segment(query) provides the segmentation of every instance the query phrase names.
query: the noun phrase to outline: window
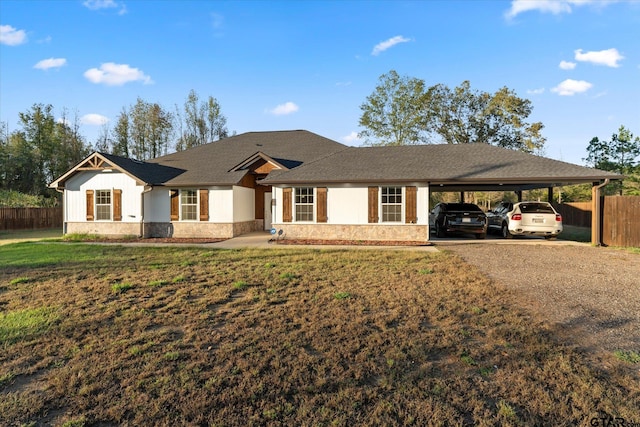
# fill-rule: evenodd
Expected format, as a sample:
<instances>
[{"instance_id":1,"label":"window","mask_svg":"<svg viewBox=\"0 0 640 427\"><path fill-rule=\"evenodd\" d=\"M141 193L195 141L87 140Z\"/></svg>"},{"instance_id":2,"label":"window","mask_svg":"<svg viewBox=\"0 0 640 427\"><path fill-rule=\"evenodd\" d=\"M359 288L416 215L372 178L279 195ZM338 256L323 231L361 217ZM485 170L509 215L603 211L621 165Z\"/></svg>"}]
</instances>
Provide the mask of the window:
<instances>
[{"instance_id":1,"label":"window","mask_svg":"<svg viewBox=\"0 0 640 427\"><path fill-rule=\"evenodd\" d=\"M382 222L402 222L402 187L382 187L381 196L382 218Z\"/></svg>"},{"instance_id":2,"label":"window","mask_svg":"<svg viewBox=\"0 0 640 427\"><path fill-rule=\"evenodd\" d=\"M111 190L95 190L95 204L96 220L111 220L112 207L111 202Z\"/></svg>"},{"instance_id":3,"label":"window","mask_svg":"<svg viewBox=\"0 0 640 427\"><path fill-rule=\"evenodd\" d=\"M310 187L302 187L300 188L295 188L295 221L314 221L314 189Z\"/></svg>"},{"instance_id":4,"label":"window","mask_svg":"<svg viewBox=\"0 0 640 427\"><path fill-rule=\"evenodd\" d=\"M181 190L180 194L181 216L181 220L198 220L198 198L196 190Z\"/></svg>"}]
</instances>

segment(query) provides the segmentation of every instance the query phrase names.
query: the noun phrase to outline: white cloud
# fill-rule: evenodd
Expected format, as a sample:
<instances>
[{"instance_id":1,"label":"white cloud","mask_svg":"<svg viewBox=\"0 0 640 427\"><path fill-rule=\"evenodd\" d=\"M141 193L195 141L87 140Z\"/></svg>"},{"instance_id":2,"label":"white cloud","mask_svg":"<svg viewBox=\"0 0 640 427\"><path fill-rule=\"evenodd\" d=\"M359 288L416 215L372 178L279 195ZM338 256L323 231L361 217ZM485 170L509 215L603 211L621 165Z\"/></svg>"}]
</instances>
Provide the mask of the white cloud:
<instances>
[{"instance_id":1,"label":"white cloud","mask_svg":"<svg viewBox=\"0 0 640 427\"><path fill-rule=\"evenodd\" d=\"M550 13L556 15L564 13L571 13L574 7L578 7L586 5L605 6L611 3L617 2L617 0L512 0L510 9L505 13L505 17L509 19L513 18L519 14L530 11L538 11L542 13Z\"/></svg>"},{"instance_id":2,"label":"white cloud","mask_svg":"<svg viewBox=\"0 0 640 427\"><path fill-rule=\"evenodd\" d=\"M358 133L354 131L353 130L350 134L343 137L342 136L342 140L346 143L360 142L360 138L358 137Z\"/></svg>"},{"instance_id":3,"label":"white cloud","mask_svg":"<svg viewBox=\"0 0 640 427\"><path fill-rule=\"evenodd\" d=\"M268 110L268 112L274 115L287 115L298 111L299 109L298 105L290 101L283 104L281 104L270 110Z\"/></svg>"},{"instance_id":4,"label":"white cloud","mask_svg":"<svg viewBox=\"0 0 640 427\"><path fill-rule=\"evenodd\" d=\"M46 70L53 68L58 68L64 66L67 62L65 58L48 58L50 59L45 59L40 61L36 64L35 64L33 68L37 69Z\"/></svg>"},{"instance_id":5,"label":"white cloud","mask_svg":"<svg viewBox=\"0 0 640 427\"><path fill-rule=\"evenodd\" d=\"M551 89L552 92L557 93L562 96L572 96L578 93L586 92L588 90L594 85L586 81L582 80L579 81L571 79L567 79L562 82L557 86Z\"/></svg>"},{"instance_id":6,"label":"white cloud","mask_svg":"<svg viewBox=\"0 0 640 427\"><path fill-rule=\"evenodd\" d=\"M541 94L545 92L545 88L538 88L536 89L531 89L527 90L527 92L528 94L537 95Z\"/></svg>"},{"instance_id":7,"label":"white cloud","mask_svg":"<svg viewBox=\"0 0 640 427\"><path fill-rule=\"evenodd\" d=\"M117 2L113 0L85 0L83 3L84 6L91 10L96 10L116 8L121 8L118 12L119 15L122 15L128 12L126 6L123 2Z\"/></svg>"},{"instance_id":8,"label":"white cloud","mask_svg":"<svg viewBox=\"0 0 640 427\"><path fill-rule=\"evenodd\" d=\"M411 39L406 38L400 35L398 35L387 40L379 43L372 49L371 55L376 56L382 52L398 44L411 41Z\"/></svg>"},{"instance_id":9,"label":"white cloud","mask_svg":"<svg viewBox=\"0 0 640 427\"><path fill-rule=\"evenodd\" d=\"M109 122L108 118L102 115L93 113L91 113L83 116L82 116L80 120L82 124L97 126L100 126L105 124Z\"/></svg>"},{"instance_id":10,"label":"white cloud","mask_svg":"<svg viewBox=\"0 0 640 427\"><path fill-rule=\"evenodd\" d=\"M150 77L146 75L139 69L130 67L128 64L117 64L110 62L101 64L100 69L94 68L90 69L85 72L84 75L90 82L97 84L105 84L111 86L120 86L130 82L141 81L145 84L154 84Z\"/></svg>"},{"instance_id":11,"label":"white cloud","mask_svg":"<svg viewBox=\"0 0 640 427\"><path fill-rule=\"evenodd\" d=\"M26 43L27 39L26 31L22 30L18 30L10 25L0 25L0 44L6 44L4 45L14 46Z\"/></svg>"},{"instance_id":12,"label":"white cloud","mask_svg":"<svg viewBox=\"0 0 640 427\"><path fill-rule=\"evenodd\" d=\"M588 62L598 65L603 65L616 68L620 66L618 62L625 58L614 48L605 50L597 51L582 52L582 49L575 50L575 58L577 61Z\"/></svg>"},{"instance_id":13,"label":"white cloud","mask_svg":"<svg viewBox=\"0 0 640 427\"><path fill-rule=\"evenodd\" d=\"M577 64L576 63L562 60L559 65L559 68L565 70L574 70Z\"/></svg>"}]
</instances>

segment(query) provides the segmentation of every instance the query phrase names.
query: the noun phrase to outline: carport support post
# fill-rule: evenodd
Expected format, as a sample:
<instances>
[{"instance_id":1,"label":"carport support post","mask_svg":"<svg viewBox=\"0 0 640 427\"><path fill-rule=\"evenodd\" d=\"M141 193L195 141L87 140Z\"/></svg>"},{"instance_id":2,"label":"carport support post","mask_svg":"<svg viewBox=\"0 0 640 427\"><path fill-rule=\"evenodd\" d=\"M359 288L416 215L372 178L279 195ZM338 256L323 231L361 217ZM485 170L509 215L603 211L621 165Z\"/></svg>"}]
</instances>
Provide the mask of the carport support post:
<instances>
[{"instance_id":1,"label":"carport support post","mask_svg":"<svg viewBox=\"0 0 640 427\"><path fill-rule=\"evenodd\" d=\"M461 192L460 193L460 203L464 203L465 201L465 195L463 191Z\"/></svg>"},{"instance_id":2,"label":"carport support post","mask_svg":"<svg viewBox=\"0 0 640 427\"><path fill-rule=\"evenodd\" d=\"M593 182L592 187L592 213L591 236L591 244L598 246L602 245L602 227L603 223L602 208L603 202L601 196L601 188L608 184L610 180L607 178L601 183L597 182Z\"/></svg>"},{"instance_id":3,"label":"carport support post","mask_svg":"<svg viewBox=\"0 0 640 427\"><path fill-rule=\"evenodd\" d=\"M553 187L548 187L548 203L552 204L554 200L553 197Z\"/></svg>"},{"instance_id":4,"label":"carport support post","mask_svg":"<svg viewBox=\"0 0 640 427\"><path fill-rule=\"evenodd\" d=\"M514 192L516 193L518 202L522 202L522 191L520 190Z\"/></svg>"}]
</instances>

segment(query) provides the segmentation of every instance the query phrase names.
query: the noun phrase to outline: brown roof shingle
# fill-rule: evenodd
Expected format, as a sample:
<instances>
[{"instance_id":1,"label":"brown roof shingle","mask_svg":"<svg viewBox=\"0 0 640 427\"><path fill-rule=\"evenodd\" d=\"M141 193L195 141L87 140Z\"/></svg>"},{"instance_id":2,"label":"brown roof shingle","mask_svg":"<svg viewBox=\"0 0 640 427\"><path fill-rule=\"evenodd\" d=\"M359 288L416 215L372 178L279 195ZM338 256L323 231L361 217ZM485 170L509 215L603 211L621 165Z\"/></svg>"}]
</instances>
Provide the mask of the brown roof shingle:
<instances>
[{"instance_id":1,"label":"brown roof shingle","mask_svg":"<svg viewBox=\"0 0 640 427\"><path fill-rule=\"evenodd\" d=\"M371 147L352 147L289 171L280 171L272 174L261 182L268 184L325 183L340 182L425 182L449 184L476 182L497 183L501 181L518 182L582 182L597 181L604 178L619 179L623 177L614 173L608 172L485 144L466 144L456 145L441 144L435 145Z\"/></svg>"}]
</instances>

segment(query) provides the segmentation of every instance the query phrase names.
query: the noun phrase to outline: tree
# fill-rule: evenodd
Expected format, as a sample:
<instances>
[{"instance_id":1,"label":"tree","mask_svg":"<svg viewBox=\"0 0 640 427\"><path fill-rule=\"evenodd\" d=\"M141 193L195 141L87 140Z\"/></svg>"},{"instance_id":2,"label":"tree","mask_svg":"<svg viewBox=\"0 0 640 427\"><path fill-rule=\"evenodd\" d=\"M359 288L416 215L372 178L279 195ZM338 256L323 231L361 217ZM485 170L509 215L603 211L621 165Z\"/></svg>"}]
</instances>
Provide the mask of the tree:
<instances>
[{"instance_id":1,"label":"tree","mask_svg":"<svg viewBox=\"0 0 640 427\"><path fill-rule=\"evenodd\" d=\"M180 123L176 125L180 130L176 144L176 149L180 151L186 149L220 139L228 136L228 131L226 125L227 118L222 114L220 105L214 97L209 96L207 102L201 102L197 93L192 89L189 93L184 104L184 115L177 113Z\"/></svg>"},{"instance_id":2,"label":"tree","mask_svg":"<svg viewBox=\"0 0 640 427\"><path fill-rule=\"evenodd\" d=\"M472 90L469 81L465 81L453 90L444 85L436 85L429 88L429 109L431 113L429 122L433 134L449 144L472 143L483 143L532 153L541 151L546 139L540 135L544 125L539 122L529 124L524 121L532 112L531 101L517 97L515 93L506 87L501 88L493 94L487 92Z\"/></svg>"},{"instance_id":3,"label":"tree","mask_svg":"<svg viewBox=\"0 0 640 427\"><path fill-rule=\"evenodd\" d=\"M612 171L623 174L633 172L638 163L638 157L640 157L640 137L636 137L627 129L621 125L617 133L612 134L611 141L601 141L598 137L594 137L589 143L587 150L588 156L585 160L589 165L602 170Z\"/></svg>"},{"instance_id":4,"label":"tree","mask_svg":"<svg viewBox=\"0 0 640 427\"><path fill-rule=\"evenodd\" d=\"M146 102L138 98L136 104L131 107L129 114L130 121L129 130L129 134L131 145L131 153L135 159L146 160L167 154L173 126L173 119L171 113L163 109L159 104Z\"/></svg>"},{"instance_id":5,"label":"tree","mask_svg":"<svg viewBox=\"0 0 640 427\"><path fill-rule=\"evenodd\" d=\"M627 129L621 125L617 133L612 134L611 140L607 141L601 140L597 137L592 138L587 147L588 156L583 160L590 166L600 169L626 175L627 179L622 183L614 183L613 188L621 195L625 192L629 194L638 194L640 190L637 185L640 173L640 163L638 159L640 156L640 137L636 137Z\"/></svg>"},{"instance_id":6,"label":"tree","mask_svg":"<svg viewBox=\"0 0 640 427\"><path fill-rule=\"evenodd\" d=\"M504 87L492 94L471 89L470 82L465 81L453 90L441 83L425 89L425 83L421 79L400 77L394 70L380 77L380 83L375 90L360 107L363 112L359 124L366 129L359 134L371 145L400 145L439 142L451 144L474 143L485 143L531 153L542 151L545 141L541 133L544 126L539 122L529 124L525 121L532 111L531 101L517 97L513 91Z\"/></svg>"},{"instance_id":7,"label":"tree","mask_svg":"<svg viewBox=\"0 0 640 427\"><path fill-rule=\"evenodd\" d=\"M360 107L363 112L358 125L366 128L358 134L368 145L408 145L424 143L428 141L426 133L427 119L424 108L426 95L424 81L399 75L394 69L380 77L378 86Z\"/></svg>"},{"instance_id":8,"label":"tree","mask_svg":"<svg viewBox=\"0 0 640 427\"><path fill-rule=\"evenodd\" d=\"M209 135L208 136L208 142L210 142L228 137L228 130L226 127L227 118L221 113L221 107L215 97L209 96L207 104L207 118Z\"/></svg>"},{"instance_id":9,"label":"tree","mask_svg":"<svg viewBox=\"0 0 640 427\"><path fill-rule=\"evenodd\" d=\"M129 114L124 107L118 116L112 135L113 147L112 145L111 153L123 157L129 158L129 147L130 143L129 130L130 125Z\"/></svg>"}]
</instances>

